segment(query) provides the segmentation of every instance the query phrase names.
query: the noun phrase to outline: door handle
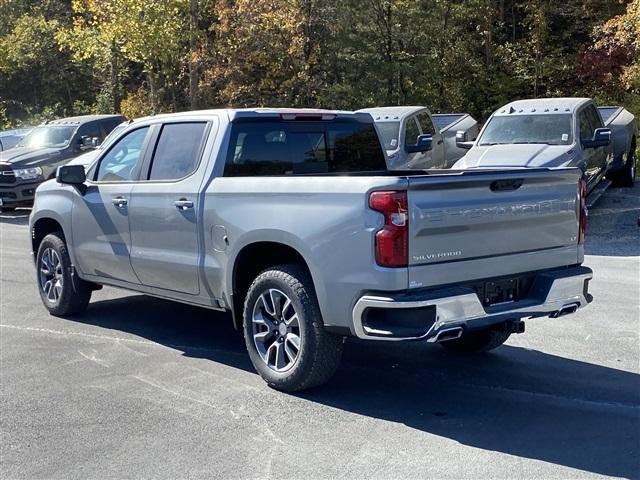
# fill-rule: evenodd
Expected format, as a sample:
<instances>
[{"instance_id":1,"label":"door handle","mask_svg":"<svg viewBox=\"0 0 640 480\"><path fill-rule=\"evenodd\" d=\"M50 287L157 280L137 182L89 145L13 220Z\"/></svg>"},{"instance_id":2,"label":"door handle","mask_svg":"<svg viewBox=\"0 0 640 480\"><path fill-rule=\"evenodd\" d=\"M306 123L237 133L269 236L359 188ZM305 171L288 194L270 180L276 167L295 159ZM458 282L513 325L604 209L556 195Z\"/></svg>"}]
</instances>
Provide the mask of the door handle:
<instances>
[{"instance_id":1,"label":"door handle","mask_svg":"<svg viewBox=\"0 0 640 480\"><path fill-rule=\"evenodd\" d=\"M439 145L443 143L443 140L441 139L437 141L438 146Z\"/></svg>"},{"instance_id":2,"label":"door handle","mask_svg":"<svg viewBox=\"0 0 640 480\"><path fill-rule=\"evenodd\" d=\"M123 208L127 206L129 201L125 198L120 196L112 199L112 204L118 208Z\"/></svg>"},{"instance_id":3,"label":"door handle","mask_svg":"<svg viewBox=\"0 0 640 480\"><path fill-rule=\"evenodd\" d=\"M185 210L191 208L193 208L194 204L193 201L192 201L185 199L175 200L174 204L178 209Z\"/></svg>"}]
</instances>

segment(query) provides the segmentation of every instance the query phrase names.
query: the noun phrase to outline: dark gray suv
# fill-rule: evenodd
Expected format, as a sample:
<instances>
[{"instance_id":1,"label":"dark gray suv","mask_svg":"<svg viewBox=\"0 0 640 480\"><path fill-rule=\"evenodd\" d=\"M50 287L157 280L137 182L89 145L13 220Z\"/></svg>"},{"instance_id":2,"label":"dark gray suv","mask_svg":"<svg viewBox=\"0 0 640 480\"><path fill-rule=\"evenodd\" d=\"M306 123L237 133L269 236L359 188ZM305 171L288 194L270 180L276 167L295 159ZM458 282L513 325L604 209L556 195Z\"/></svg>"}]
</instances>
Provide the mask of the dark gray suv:
<instances>
[{"instance_id":1,"label":"dark gray suv","mask_svg":"<svg viewBox=\"0 0 640 480\"><path fill-rule=\"evenodd\" d=\"M96 146L119 124L126 120L122 115L87 115L60 119L46 122L30 131L14 148L0 153L0 210L9 211L19 206L32 206L35 190L40 183L54 177L58 166L63 165L71 159Z\"/></svg>"}]
</instances>

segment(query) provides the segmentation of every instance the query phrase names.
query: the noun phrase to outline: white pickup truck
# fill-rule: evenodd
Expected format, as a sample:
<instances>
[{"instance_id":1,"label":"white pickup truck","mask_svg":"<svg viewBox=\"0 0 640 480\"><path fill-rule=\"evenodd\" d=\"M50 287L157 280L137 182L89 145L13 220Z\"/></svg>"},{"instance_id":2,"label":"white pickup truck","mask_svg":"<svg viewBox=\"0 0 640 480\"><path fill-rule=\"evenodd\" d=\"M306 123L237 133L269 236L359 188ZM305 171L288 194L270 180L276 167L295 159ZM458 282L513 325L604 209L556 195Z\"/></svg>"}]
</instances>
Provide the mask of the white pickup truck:
<instances>
[{"instance_id":1,"label":"white pickup truck","mask_svg":"<svg viewBox=\"0 0 640 480\"><path fill-rule=\"evenodd\" d=\"M128 123L90 165L59 166L56 178L39 186L30 218L31 243L41 301L52 315L78 315L87 307L93 290L110 285L211 309L230 312L245 341L252 364L269 385L282 390L300 390L326 382L339 365L345 335L375 341L421 340L439 343L452 352L480 352L498 347L513 333L522 333L525 318L566 315L592 301L587 288L593 272L582 265L585 224L584 186L579 169L534 169L423 173L390 172L371 115L363 113L310 110L214 110L155 116Z\"/></svg>"}]
</instances>

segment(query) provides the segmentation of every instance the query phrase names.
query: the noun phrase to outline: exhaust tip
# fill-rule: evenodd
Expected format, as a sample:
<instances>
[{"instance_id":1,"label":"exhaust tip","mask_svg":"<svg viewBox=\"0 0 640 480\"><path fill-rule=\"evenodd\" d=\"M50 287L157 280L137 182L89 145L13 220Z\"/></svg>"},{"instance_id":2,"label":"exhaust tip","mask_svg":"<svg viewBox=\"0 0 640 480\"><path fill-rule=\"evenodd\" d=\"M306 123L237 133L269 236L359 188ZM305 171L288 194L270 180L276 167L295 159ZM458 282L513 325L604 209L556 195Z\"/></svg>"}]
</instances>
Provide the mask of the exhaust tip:
<instances>
[{"instance_id":1,"label":"exhaust tip","mask_svg":"<svg viewBox=\"0 0 640 480\"><path fill-rule=\"evenodd\" d=\"M460 338L463 333L462 327L453 327L455 328L444 329L437 333L433 340L435 342L442 342L450 340L454 340Z\"/></svg>"},{"instance_id":2,"label":"exhaust tip","mask_svg":"<svg viewBox=\"0 0 640 480\"><path fill-rule=\"evenodd\" d=\"M579 304L575 303L563 306L560 310L551 315L552 318L557 318L566 315L571 314L576 312L579 307Z\"/></svg>"}]
</instances>

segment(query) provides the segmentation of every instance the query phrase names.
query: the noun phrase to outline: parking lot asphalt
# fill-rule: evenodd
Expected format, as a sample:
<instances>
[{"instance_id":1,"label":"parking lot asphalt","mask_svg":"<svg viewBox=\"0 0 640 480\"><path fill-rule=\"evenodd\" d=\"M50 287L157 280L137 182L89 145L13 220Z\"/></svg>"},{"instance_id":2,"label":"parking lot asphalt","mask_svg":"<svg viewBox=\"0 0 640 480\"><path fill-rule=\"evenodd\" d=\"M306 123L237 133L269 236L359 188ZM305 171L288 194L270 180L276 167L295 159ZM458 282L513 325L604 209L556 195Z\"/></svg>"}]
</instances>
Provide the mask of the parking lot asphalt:
<instances>
[{"instance_id":1,"label":"parking lot asphalt","mask_svg":"<svg viewBox=\"0 0 640 480\"><path fill-rule=\"evenodd\" d=\"M26 210L0 216L0 479L65 478L546 478L640 477L640 227L640 183L634 189L611 189L590 212L585 264L594 269L593 304L570 317L529 320L525 335L512 336L505 346L480 357L452 357L436 345L422 343L382 344L348 340L342 364L335 378L325 387L300 394L283 394L269 389L252 369L241 338L225 315L110 288L95 293L87 313L68 320L49 316L40 303L29 253Z\"/></svg>"}]
</instances>

